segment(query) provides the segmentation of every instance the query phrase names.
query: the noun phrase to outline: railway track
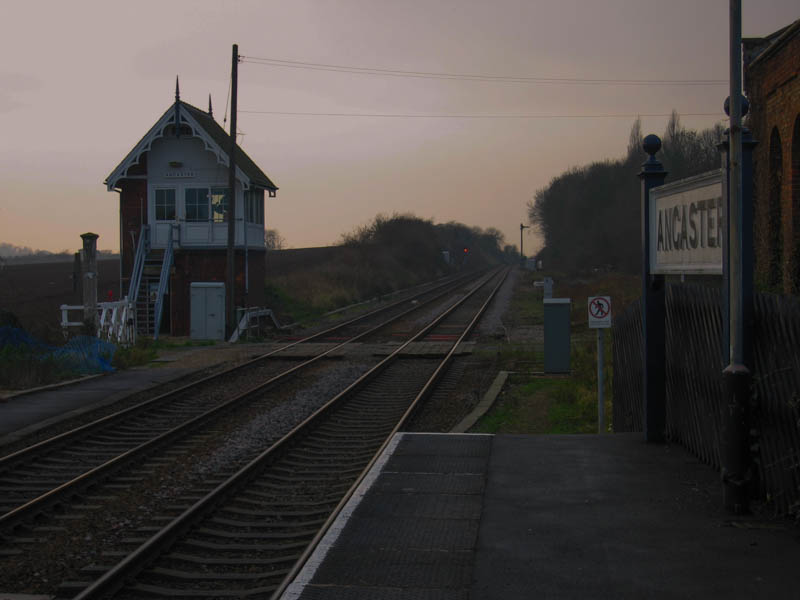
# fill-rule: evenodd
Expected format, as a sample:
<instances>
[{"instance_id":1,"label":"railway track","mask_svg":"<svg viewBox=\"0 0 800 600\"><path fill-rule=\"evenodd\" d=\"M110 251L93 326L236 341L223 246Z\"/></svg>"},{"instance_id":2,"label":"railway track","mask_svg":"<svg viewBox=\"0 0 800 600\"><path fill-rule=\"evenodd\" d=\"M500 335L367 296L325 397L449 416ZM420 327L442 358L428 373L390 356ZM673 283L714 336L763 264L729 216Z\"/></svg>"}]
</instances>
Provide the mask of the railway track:
<instances>
[{"instance_id":1,"label":"railway track","mask_svg":"<svg viewBox=\"0 0 800 600\"><path fill-rule=\"evenodd\" d=\"M175 505L170 514L154 515L150 522L141 528L142 538L128 541L139 543L137 549L118 551L124 558L112 568L97 566L97 579L80 592L83 583L62 588L62 593L77 592L76 599L115 597L122 598L201 598L278 597L312 550L385 445L404 424L441 377L460 343L465 340L504 278L504 273L493 275L371 369L268 448L204 494L189 497L184 505ZM443 357L427 358L402 356L403 349L414 341L449 339L451 348Z\"/></svg>"},{"instance_id":2,"label":"railway track","mask_svg":"<svg viewBox=\"0 0 800 600\"><path fill-rule=\"evenodd\" d=\"M61 434L0 458L0 486L4 490L0 502L0 531L7 531L19 523L74 497L80 491L112 475L124 466L187 434L273 385L314 364L338 348L383 328L460 287L465 278L444 283L296 341L287 342L275 350L218 374L194 382L167 393ZM339 340L335 346L319 349L305 360L281 359L282 353L304 344L326 340L335 334Z\"/></svg>"}]
</instances>

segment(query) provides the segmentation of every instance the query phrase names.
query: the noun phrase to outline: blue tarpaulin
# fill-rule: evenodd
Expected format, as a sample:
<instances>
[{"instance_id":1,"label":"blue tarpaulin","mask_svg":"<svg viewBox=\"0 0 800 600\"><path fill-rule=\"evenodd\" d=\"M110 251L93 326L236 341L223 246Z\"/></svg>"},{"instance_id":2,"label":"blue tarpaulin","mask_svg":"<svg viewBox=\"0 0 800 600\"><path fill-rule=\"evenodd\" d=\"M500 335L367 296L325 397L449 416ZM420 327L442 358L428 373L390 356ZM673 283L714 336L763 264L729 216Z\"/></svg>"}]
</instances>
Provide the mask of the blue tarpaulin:
<instances>
[{"instance_id":1,"label":"blue tarpaulin","mask_svg":"<svg viewBox=\"0 0 800 600\"><path fill-rule=\"evenodd\" d=\"M62 362L65 367L80 374L92 374L115 371L111 363L116 348L114 344L101 340L96 337L83 335L72 338L63 346L53 346L37 340L21 329L5 326L0 328L0 348L7 346L19 347L43 358L51 357Z\"/></svg>"}]
</instances>

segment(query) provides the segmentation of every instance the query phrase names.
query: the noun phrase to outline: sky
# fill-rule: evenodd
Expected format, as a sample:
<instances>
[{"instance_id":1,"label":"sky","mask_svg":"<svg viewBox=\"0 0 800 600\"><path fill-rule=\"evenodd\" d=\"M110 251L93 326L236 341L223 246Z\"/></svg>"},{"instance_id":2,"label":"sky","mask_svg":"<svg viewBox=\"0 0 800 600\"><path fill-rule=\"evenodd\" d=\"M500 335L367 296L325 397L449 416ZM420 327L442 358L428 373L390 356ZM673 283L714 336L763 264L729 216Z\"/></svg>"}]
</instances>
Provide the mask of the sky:
<instances>
[{"instance_id":1,"label":"sky","mask_svg":"<svg viewBox=\"0 0 800 600\"><path fill-rule=\"evenodd\" d=\"M519 224L527 221L526 205L537 191L567 168L624 155L635 115L666 115L675 108L688 128L705 128L721 120L727 84L629 84L641 80L726 80L728 76L728 0L329 0L183 1L1 1L0 45L0 242L53 251L78 250L82 232L95 231L100 249L118 250L118 194L106 191L103 181L173 101L176 74L180 76L181 99L205 110L211 93L215 117L222 122L229 88L232 44L239 44L238 128L242 147L281 189L266 205L267 227L277 229L291 248L327 245L380 214L411 213L438 223L452 221L503 231L508 243L519 245ZM797 0L743 0L743 36L765 36L800 17ZM662 134L667 116L642 116L643 131ZM394 75L312 68L307 64L390 70ZM398 76L398 72L488 76L479 79ZM525 231L525 254L541 244L535 231ZM258 59L289 61L295 66L277 66ZM580 81L542 83L543 78Z\"/></svg>"}]
</instances>

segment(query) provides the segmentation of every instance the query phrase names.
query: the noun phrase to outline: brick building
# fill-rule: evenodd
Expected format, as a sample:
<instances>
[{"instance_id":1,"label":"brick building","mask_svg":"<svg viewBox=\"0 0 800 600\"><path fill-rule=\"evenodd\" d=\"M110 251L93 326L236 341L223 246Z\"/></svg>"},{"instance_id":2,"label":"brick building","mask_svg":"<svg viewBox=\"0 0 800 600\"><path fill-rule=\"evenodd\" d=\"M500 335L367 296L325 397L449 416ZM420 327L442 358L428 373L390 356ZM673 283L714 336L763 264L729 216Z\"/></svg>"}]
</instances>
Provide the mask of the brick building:
<instances>
[{"instance_id":1,"label":"brick building","mask_svg":"<svg viewBox=\"0 0 800 600\"><path fill-rule=\"evenodd\" d=\"M140 333L156 336L160 333L220 339L225 331L225 294L229 191L228 185L230 137L214 119L210 104L207 112L181 101L176 84L175 101L104 181L108 190L119 193L120 221L121 288L136 307L136 326ZM274 197L277 187L237 144L236 149L235 222L235 306L263 306L265 273L264 196Z\"/></svg>"},{"instance_id":2,"label":"brick building","mask_svg":"<svg viewBox=\"0 0 800 600\"><path fill-rule=\"evenodd\" d=\"M747 38L743 40L744 58L744 87L750 102L750 112L746 123L758 143L754 155L755 191L754 205L755 219L754 230L756 269L756 279L760 285L775 291L800 295L800 19L764 38Z\"/></svg>"}]
</instances>

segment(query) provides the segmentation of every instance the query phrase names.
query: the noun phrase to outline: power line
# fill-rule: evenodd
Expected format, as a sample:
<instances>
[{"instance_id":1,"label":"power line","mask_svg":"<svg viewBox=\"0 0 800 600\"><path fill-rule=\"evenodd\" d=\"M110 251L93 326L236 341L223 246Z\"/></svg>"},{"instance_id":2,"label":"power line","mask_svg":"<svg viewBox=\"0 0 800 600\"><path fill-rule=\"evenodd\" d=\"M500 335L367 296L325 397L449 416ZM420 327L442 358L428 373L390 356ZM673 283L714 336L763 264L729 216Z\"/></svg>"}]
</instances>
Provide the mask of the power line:
<instances>
[{"instance_id":1,"label":"power line","mask_svg":"<svg viewBox=\"0 0 800 600\"><path fill-rule=\"evenodd\" d=\"M555 85L620 85L624 86L639 85L655 85L720 86L729 84L727 79L613 79L587 78L567 78L493 75L399 70L296 61L258 57L242 56L241 62L267 66L322 71L397 77L506 83L546 84Z\"/></svg>"},{"instance_id":2,"label":"power line","mask_svg":"<svg viewBox=\"0 0 800 600\"><path fill-rule=\"evenodd\" d=\"M550 119L573 118L578 119L601 118L626 118L649 117L670 117L672 113L628 114L512 114L505 115L501 114L399 114L377 113L349 113L315 112L277 111L247 110L238 110L239 113L286 116L346 117L383 118L411 118L434 119L438 118L451 119ZM705 116L723 118L727 118L722 112L700 112L698 113L678 113L683 117L692 117Z\"/></svg>"}]
</instances>

